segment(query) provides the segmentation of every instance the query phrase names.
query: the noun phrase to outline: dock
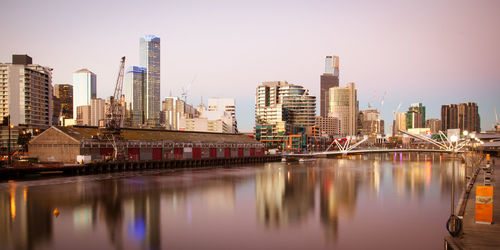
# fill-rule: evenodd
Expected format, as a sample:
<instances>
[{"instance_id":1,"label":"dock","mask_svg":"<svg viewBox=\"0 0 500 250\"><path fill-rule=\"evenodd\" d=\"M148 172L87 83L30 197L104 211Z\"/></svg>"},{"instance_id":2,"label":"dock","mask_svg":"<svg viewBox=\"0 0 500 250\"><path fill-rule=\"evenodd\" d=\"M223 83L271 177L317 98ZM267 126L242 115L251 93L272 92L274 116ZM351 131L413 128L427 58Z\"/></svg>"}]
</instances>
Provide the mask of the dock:
<instances>
[{"instance_id":1,"label":"dock","mask_svg":"<svg viewBox=\"0 0 500 250\"><path fill-rule=\"evenodd\" d=\"M486 171L481 167L478 172L470 192L464 201L463 208L459 208L459 216L463 215L462 224L462 232L456 237L447 236L445 239L445 249L500 249L500 189L499 185L500 175L500 158L496 157L495 162L497 164L491 164L492 171L491 172L490 185L493 186L493 219L492 224L480 224L475 222L475 218L476 186L484 186ZM488 185L488 180L485 181Z\"/></svg>"},{"instance_id":2,"label":"dock","mask_svg":"<svg viewBox=\"0 0 500 250\"><path fill-rule=\"evenodd\" d=\"M212 167L259 163L281 161L281 155L266 155L262 156L255 156L228 158L213 158L191 159L175 159L156 161L132 161L110 162L100 162L84 164L59 164L55 163L38 166L7 168L0 168L0 180L21 179L27 176L56 175L75 175L96 174L116 172L155 169L166 169L193 168Z\"/></svg>"}]
</instances>

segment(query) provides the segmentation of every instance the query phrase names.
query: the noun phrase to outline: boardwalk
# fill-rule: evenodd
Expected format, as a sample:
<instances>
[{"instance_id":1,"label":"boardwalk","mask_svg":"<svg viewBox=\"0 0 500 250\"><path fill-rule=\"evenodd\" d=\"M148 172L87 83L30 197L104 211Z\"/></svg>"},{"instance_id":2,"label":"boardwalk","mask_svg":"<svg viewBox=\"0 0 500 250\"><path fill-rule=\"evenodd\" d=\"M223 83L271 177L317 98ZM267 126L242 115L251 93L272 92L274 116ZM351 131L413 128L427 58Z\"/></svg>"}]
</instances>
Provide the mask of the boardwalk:
<instances>
[{"instance_id":1,"label":"boardwalk","mask_svg":"<svg viewBox=\"0 0 500 250\"><path fill-rule=\"evenodd\" d=\"M482 169L478 175L473 188L467 200L463 221L463 230L459 237L454 240L457 244L456 248L471 249L500 249L500 189L499 185L500 175L500 158L496 158L496 165L492 165L493 169L491 183L494 188L493 207L493 222L491 225L485 224L479 224L475 223L475 199L476 195L475 193L477 185L483 185L484 181L484 172Z\"/></svg>"}]
</instances>

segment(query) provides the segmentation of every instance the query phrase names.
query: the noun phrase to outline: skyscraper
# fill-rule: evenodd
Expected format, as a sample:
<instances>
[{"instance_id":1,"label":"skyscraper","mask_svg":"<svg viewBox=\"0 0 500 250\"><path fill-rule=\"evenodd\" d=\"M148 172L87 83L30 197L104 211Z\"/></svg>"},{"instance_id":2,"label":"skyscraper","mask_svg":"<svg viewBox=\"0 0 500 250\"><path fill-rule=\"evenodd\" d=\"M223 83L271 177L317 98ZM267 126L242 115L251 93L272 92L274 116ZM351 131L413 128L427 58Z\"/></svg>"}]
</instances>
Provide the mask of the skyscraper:
<instances>
[{"instance_id":1,"label":"skyscraper","mask_svg":"<svg viewBox=\"0 0 500 250\"><path fill-rule=\"evenodd\" d=\"M469 132L480 132L480 118L477 104L474 102L468 102L464 103L460 103L458 106L458 122L459 128L463 131L465 130Z\"/></svg>"},{"instance_id":2,"label":"skyscraper","mask_svg":"<svg viewBox=\"0 0 500 250\"><path fill-rule=\"evenodd\" d=\"M96 98L96 74L87 69L81 69L73 73L73 87L74 91L73 98L73 118L77 118L77 112L76 107L79 106L91 105L91 99Z\"/></svg>"},{"instance_id":3,"label":"skyscraper","mask_svg":"<svg viewBox=\"0 0 500 250\"><path fill-rule=\"evenodd\" d=\"M443 132L449 129L456 129L458 128L462 131L466 130L469 132L480 132L480 118L477 104L474 102L466 102L466 103L442 105L441 110L441 114L442 126Z\"/></svg>"},{"instance_id":4,"label":"skyscraper","mask_svg":"<svg viewBox=\"0 0 500 250\"><path fill-rule=\"evenodd\" d=\"M233 131L238 132L237 125L237 123L235 115L235 99L233 98L209 98L208 101L208 111L225 111L231 114L232 118L233 118L233 122L232 127L233 125Z\"/></svg>"},{"instance_id":5,"label":"skyscraper","mask_svg":"<svg viewBox=\"0 0 500 250\"><path fill-rule=\"evenodd\" d=\"M425 106L422 105L422 103L413 103L415 104L411 104L406 115L406 129L415 128L425 128Z\"/></svg>"},{"instance_id":6,"label":"skyscraper","mask_svg":"<svg viewBox=\"0 0 500 250\"><path fill-rule=\"evenodd\" d=\"M54 95L59 99L61 106L61 111L62 117L66 118L67 119L72 119L73 117L73 86L69 84L57 84L55 85L54 86Z\"/></svg>"},{"instance_id":7,"label":"skyscraper","mask_svg":"<svg viewBox=\"0 0 500 250\"><path fill-rule=\"evenodd\" d=\"M147 99L146 92L146 81L147 69L144 67L132 66L127 69L125 77L124 89L125 101L127 106L126 109L130 117L131 126L134 127L141 126L146 124L146 103Z\"/></svg>"},{"instance_id":8,"label":"skyscraper","mask_svg":"<svg viewBox=\"0 0 500 250\"><path fill-rule=\"evenodd\" d=\"M442 105L441 110L442 131L445 132L449 129L457 129L458 127L458 106L455 104L449 104L445 105Z\"/></svg>"},{"instance_id":9,"label":"skyscraper","mask_svg":"<svg viewBox=\"0 0 500 250\"><path fill-rule=\"evenodd\" d=\"M347 87L333 87L329 89L329 109L328 116L335 117L339 119L340 123L340 134L344 136L349 136L356 135L357 126L358 110L357 91L355 87L355 84L351 82L347 84Z\"/></svg>"},{"instance_id":10,"label":"skyscraper","mask_svg":"<svg viewBox=\"0 0 500 250\"><path fill-rule=\"evenodd\" d=\"M159 126L160 106L160 38L153 35L147 35L140 38L140 65L146 68L147 72L146 81L146 106L145 104L146 112L146 119L148 124L154 126Z\"/></svg>"},{"instance_id":11,"label":"skyscraper","mask_svg":"<svg viewBox=\"0 0 500 250\"><path fill-rule=\"evenodd\" d=\"M12 55L12 63L0 63L0 85L3 89L0 95L0 101L3 105L0 109L0 117L4 117L10 115L12 125L17 127L20 123L31 128L47 128L52 125L52 99L53 95L52 84L52 68L46 67L32 63L32 58L27 55Z\"/></svg>"},{"instance_id":12,"label":"skyscraper","mask_svg":"<svg viewBox=\"0 0 500 250\"><path fill-rule=\"evenodd\" d=\"M328 116L328 113L330 109L329 96L329 89L333 87L339 87L339 56L326 56L325 63L325 71L320 77L320 116L324 117Z\"/></svg>"}]
</instances>

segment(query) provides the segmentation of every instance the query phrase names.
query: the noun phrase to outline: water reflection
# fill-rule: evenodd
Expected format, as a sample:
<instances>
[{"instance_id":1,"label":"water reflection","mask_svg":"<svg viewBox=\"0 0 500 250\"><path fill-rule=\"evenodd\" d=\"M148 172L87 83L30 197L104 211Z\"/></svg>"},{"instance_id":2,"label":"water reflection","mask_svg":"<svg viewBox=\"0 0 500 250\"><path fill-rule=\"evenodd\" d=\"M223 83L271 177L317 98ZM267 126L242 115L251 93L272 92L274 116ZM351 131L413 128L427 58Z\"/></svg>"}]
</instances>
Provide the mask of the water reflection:
<instances>
[{"instance_id":1,"label":"water reflection","mask_svg":"<svg viewBox=\"0 0 500 250\"><path fill-rule=\"evenodd\" d=\"M452 167L456 168L456 181L458 189L462 187L465 173L462 165L435 155L387 154L368 156L354 156L348 159L321 159L312 163L271 163L251 167L172 172L168 171L154 171L108 175L86 176L0 184L0 249L65 249L75 244L83 248L138 249L185 248L205 248L236 247L246 241L256 247L298 247L302 244L318 247L327 247L333 244L341 247L366 247L388 240L381 237L366 241L367 246L351 239L357 234L373 228L372 221L397 220L411 214L413 206L427 206L430 212L444 217L442 221L436 220L431 226L428 221L420 226L431 228L428 237L439 240L433 243L416 243L419 248L432 246L439 247L442 236L433 234L444 232L443 222L448 214ZM381 231L398 233L398 229L380 227ZM407 209L399 214L392 211L398 209ZM57 216L53 213L56 209L61 213ZM386 213L390 213L391 218L385 218ZM311 232L304 233L296 228Z\"/></svg>"}]
</instances>

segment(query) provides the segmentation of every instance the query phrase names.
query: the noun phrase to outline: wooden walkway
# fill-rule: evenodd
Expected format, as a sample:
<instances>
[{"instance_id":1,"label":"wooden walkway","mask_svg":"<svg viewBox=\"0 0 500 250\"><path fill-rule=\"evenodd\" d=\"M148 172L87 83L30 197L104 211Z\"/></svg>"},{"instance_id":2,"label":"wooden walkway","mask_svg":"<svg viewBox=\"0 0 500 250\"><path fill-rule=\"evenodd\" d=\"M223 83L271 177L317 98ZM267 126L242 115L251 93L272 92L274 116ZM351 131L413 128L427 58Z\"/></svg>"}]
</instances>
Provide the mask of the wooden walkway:
<instances>
[{"instance_id":1,"label":"wooden walkway","mask_svg":"<svg viewBox=\"0 0 500 250\"><path fill-rule=\"evenodd\" d=\"M462 233L456 238L454 240L456 244L453 248L464 249L500 249L500 158L495 158L496 165L492 165L493 169L492 173L491 184L494 188L493 199L493 222L491 225L487 224L481 224L475 223L475 209L476 185L484 185L484 179L485 171L480 170L466 203L463 219L463 226Z\"/></svg>"}]
</instances>

